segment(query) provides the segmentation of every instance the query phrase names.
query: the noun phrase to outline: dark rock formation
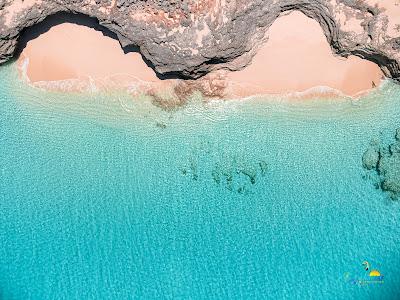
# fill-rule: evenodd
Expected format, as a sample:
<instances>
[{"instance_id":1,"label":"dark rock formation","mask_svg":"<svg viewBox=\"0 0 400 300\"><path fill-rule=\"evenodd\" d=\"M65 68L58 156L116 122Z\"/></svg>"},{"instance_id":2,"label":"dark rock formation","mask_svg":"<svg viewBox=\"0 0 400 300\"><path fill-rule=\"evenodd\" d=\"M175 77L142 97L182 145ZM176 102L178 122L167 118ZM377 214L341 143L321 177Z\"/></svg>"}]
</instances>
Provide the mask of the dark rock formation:
<instances>
[{"instance_id":1,"label":"dark rock formation","mask_svg":"<svg viewBox=\"0 0 400 300\"><path fill-rule=\"evenodd\" d=\"M378 149L371 147L371 148L367 150L364 154L362 159L364 168L365 168L368 170L370 170L376 168L379 161L379 149Z\"/></svg>"},{"instance_id":2,"label":"dark rock formation","mask_svg":"<svg viewBox=\"0 0 400 300\"><path fill-rule=\"evenodd\" d=\"M249 190L251 186L256 184L261 177L265 177L268 169L268 165L264 160L260 160L258 163L254 163L248 162L244 163L241 159L234 159L231 161L224 161L220 163L216 164L212 171L212 176L215 183L224 187L230 191L234 191L241 194Z\"/></svg>"},{"instance_id":3,"label":"dark rock formation","mask_svg":"<svg viewBox=\"0 0 400 300\"><path fill-rule=\"evenodd\" d=\"M370 148L364 153L363 162L364 167L371 172L375 172L377 176L371 178L376 178L377 182L374 182L376 186L384 191L388 192L392 199L399 199L400 195L400 127L396 132L396 140L391 144L387 146L375 143L371 143Z\"/></svg>"},{"instance_id":4,"label":"dark rock formation","mask_svg":"<svg viewBox=\"0 0 400 300\"><path fill-rule=\"evenodd\" d=\"M193 180L197 181L199 177L198 170L197 162L192 158L191 158L189 163L188 166L185 167L181 169L181 173L186 176L190 176L192 179Z\"/></svg>"},{"instance_id":5,"label":"dark rock formation","mask_svg":"<svg viewBox=\"0 0 400 300\"><path fill-rule=\"evenodd\" d=\"M211 153L212 146L209 141L199 143L195 148L180 171L182 175L194 181L200 181L212 179L214 183L222 188L234 193L245 194L251 193L254 188L265 180L270 170L268 163L262 159L255 159L240 155L223 155L218 161L212 165L209 164L209 157L220 156L220 153Z\"/></svg>"},{"instance_id":6,"label":"dark rock formation","mask_svg":"<svg viewBox=\"0 0 400 300\"><path fill-rule=\"evenodd\" d=\"M81 0L0 0L0 63L4 63L14 56L19 38L24 29L40 22L49 16L61 12L83 14L97 19L99 23L115 33L123 47L138 46L144 57L151 62L157 72L161 74L173 74L192 79L197 78L213 70L222 69L238 70L249 64L259 47L268 38L265 34L270 25L283 13L297 9L317 21L321 26L334 53L344 57L356 55L379 64L386 76L400 81L399 33L393 34L391 27L393 22L382 9L368 5L363 0L253 0L249 1L237 0ZM358 24L356 30L347 24Z\"/></svg>"}]
</instances>

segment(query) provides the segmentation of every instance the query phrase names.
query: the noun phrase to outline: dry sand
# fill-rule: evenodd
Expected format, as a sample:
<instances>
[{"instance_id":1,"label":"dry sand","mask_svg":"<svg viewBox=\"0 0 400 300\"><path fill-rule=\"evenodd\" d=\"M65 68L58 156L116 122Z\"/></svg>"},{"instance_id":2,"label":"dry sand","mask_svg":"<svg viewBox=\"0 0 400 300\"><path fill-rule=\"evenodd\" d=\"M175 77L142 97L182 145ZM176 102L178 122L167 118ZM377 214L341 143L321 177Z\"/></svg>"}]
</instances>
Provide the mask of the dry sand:
<instances>
[{"instance_id":1,"label":"dry sand","mask_svg":"<svg viewBox=\"0 0 400 300\"><path fill-rule=\"evenodd\" d=\"M382 74L378 66L371 62L354 57L347 59L334 56L318 23L299 12L294 12L287 16L282 16L273 24L268 32L269 41L263 45L254 58L252 64L241 71L227 73L227 96L247 96L259 94L297 92L320 86L327 86L341 91L347 95L353 95L371 88L373 82L378 85ZM44 82L75 80L95 82L101 82L102 86L112 85L121 86L137 85L147 90L175 84L173 80L163 81L157 78L153 70L146 65L139 53L132 53L124 54L118 42L94 29L74 24L66 23L52 27L49 31L30 41L22 52L19 62L21 66L25 66L26 75L32 83L39 83L42 87ZM314 93L320 93L319 89L314 89Z\"/></svg>"},{"instance_id":2,"label":"dry sand","mask_svg":"<svg viewBox=\"0 0 400 300\"><path fill-rule=\"evenodd\" d=\"M252 89L262 93L285 93L297 91L304 91L314 87L323 86L338 90L347 95L353 96L360 92L371 89L373 81L377 86L383 75L379 67L372 62L352 56L347 59L333 55L332 51L319 24L315 21L299 12L293 12L288 15L280 17L273 23L268 32L269 40L261 48L253 59L252 64L241 71L229 73L228 79L236 83L236 93L244 96L252 93Z\"/></svg>"},{"instance_id":3,"label":"dry sand","mask_svg":"<svg viewBox=\"0 0 400 300\"><path fill-rule=\"evenodd\" d=\"M74 24L65 23L53 27L47 32L35 39L30 41L27 46L23 51L22 58L29 58L29 64L27 70L27 75L32 82L43 81L50 81L89 77L98 78L102 78L117 74L123 74L127 76L134 77L138 76L141 80L150 81L157 81L158 79L152 69L146 65L140 54L132 52L125 55L118 41L109 37L105 36L101 32L91 28Z\"/></svg>"}]
</instances>

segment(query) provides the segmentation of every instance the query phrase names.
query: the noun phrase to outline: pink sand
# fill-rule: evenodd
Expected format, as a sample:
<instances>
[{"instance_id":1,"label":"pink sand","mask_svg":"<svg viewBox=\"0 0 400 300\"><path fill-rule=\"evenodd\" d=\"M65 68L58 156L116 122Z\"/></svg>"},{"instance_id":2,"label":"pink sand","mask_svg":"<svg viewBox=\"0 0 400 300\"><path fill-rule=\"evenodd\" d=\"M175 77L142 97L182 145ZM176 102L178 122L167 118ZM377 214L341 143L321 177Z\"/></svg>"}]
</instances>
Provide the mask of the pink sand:
<instances>
[{"instance_id":1,"label":"pink sand","mask_svg":"<svg viewBox=\"0 0 400 300\"><path fill-rule=\"evenodd\" d=\"M227 96L247 96L263 93L281 93L303 91L316 86L327 86L339 90L348 95L354 95L359 92L370 89L373 82L378 85L383 74L378 66L371 62L354 57L347 59L334 56L318 23L299 12L294 12L289 15L279 18L271 27L269 31L269 41L263 45L249 66L241 71L227 73L226 78L228 85ZM32 83L73 79L87 80L89 78L102 81L106 86L110 77L118 78L120 82L146 83L152 87L172 85L177 81L162 81L157 78L153 70L146 65L139 53L124 54L118 42L91 28L73 24L66 23L55 26L45 33L28 43L20 58L20 65L28 58L26 73Z\"/></svg>"},{"instance_id":2,"label":"pink sand","mask_svg":"<svg viewBox=\"0 0 400 300\"><path fill-rule=\"evenodd\" d=\"M117 74L124 75L146 81L159 81L152 69L146 65L139 53L131 53L125 54L121 48L118 41L104 35L100 32L88 27L67 23L52 27L49 31L37 38L28 42L27 47L23 51L22 58L29 58L29 64L27 70L27 75L32 82L43 81L50 81L89 77L96 78L103 78Z\"/></svg>"},{"instance_id":3,"label":"pink sand","mask_svg":"<svg viewBox=\"0 0 400 300\"><path fill-rule=\"evenodd\" d=\"M228 79L236 83L236 91L243 96L249 95L255 92L262 93L284 93L296 91L303 91L318 86L325 86L339 90L348 95L354 95L360 92L371 89L373 81L377 86L383 75L379 67L375 63L352 56L347 59L333 55L330 47L321 28L317 22L299 12L293 12L290 14L279 18L273 23L268 32L269 40L261 48L253 59L252 64L241 71L229 73Z\"/></svg>"}]
</instances>

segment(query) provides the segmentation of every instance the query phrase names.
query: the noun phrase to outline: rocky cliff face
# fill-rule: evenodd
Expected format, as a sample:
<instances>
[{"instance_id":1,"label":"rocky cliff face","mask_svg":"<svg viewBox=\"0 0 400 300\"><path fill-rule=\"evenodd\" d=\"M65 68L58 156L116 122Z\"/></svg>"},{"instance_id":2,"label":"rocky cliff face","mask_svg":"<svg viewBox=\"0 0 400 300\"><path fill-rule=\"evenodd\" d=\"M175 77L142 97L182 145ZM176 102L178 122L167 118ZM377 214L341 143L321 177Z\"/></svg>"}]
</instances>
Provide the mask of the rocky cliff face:
<instances>
[{"instance_id":1,"label":"rocky cliff face","mask_svg":"<svg viewBox=\"0 0 400 300\"><path fill-rule=\"evenodd\" d=\"M123 48L132 45L140 47L140 51L154 66L157 72L164 74L172 73L188 78L197 78L213 70L222 69L239 70L249 64L259 48L268 38L265 33L273 22L283 13L297 10L314 19L320 24L334 53L344 57L356 55L379 64L386 76L394 79L400 82L400 24L400 20L392 12L374 4L383 2L376 0L250 0L72 0L0 0L0 63L4 63L14 56L20 35L24 29L42 21L48 16L61 12L77 13L96 18L101 24L116 34ZM388 1L393 4L398 0ZM394 8L400 10L400 5Z\"/></svg>"}]
</instances>

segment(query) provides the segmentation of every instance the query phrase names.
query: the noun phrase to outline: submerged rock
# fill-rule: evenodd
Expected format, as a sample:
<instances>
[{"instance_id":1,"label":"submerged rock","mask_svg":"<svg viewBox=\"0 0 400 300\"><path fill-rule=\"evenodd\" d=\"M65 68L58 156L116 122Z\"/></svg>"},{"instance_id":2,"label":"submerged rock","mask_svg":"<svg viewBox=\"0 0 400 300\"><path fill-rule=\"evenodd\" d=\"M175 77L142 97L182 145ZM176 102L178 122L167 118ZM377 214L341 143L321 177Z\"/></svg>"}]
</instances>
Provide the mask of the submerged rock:
<instances>
[{"instance_id":1,"label":"submerged rock","mask_svg":"<svg viewBox=\"0 0 400 300\"><path fill-rule=\"evenodd\" d=\"M198 173L198 169L197 164L193 159L191 159L188 166L186 167L181 168L181 171L182 175L186 176L190 176L192 180L197 181L199 177Z\"/></svg>"},{"instance_id":2,"label":"submerged rock","mask_svg":"<svg viewBox=\"0 0 400 300\"><path fill-rule=\"evenodd\" d=\"M383 190L389 192L392 198L396 198L397 199L400 195L400 153L392 153L391 155L385 156L380 160L378 168L380 175L382 179L381 186Z\"/></svg>"},{"instance_id":3,"label":"submerged rock","mask_svg":"<svg viewBox=\"0 0 400 300\"><path fill-rule=\"evenodd\" d=\"M375 176L366 176L369 178L377 178L374 184L379 188L388 193L392 199L399 199L400 195L400 127L396 132L395 136L396 140L391 144L387 146L381 144L378 148L374 145L363 154L363 167L371 172L376 172Z\"/></svg>"},{"instance_id":4,"label":"submerged rock","mask_svg":"<svg viewBox=\"0 0 400 300\"><path fill-rule=\"evenodd\" d=\"M362 158L362 160L364 168L368 169L369 170L376 168L379 161L379 153L376 149L370 148L364 154Z\"/></svg>"},{"instance_id":5,"label":"submerged rock","mask_svg":"<svg viewBox=\"0 0 400 300\"><path fill-rule=\"evenodd\" d=\"M157 122L156 123L156 127L163 129L166 129L167 125L165 123Z\"/></svg>"},{"instance_id":6,"label":"submerged rock","mask_svg":"<svg viewBox=\"0 0 400 300\"><path fill-rule=\"evenodd\" d=\"M219 185L223 185L227 189L231 191L235 191L241 194L249 190L250 186L254 185L258 182L259 174L261 177L265 177L267 170L267 163L263 160L254 163L246 162L237 159L233 159L232 161L216 164L212 172L212 177L215 183Z\"/></svg>"},{"instance_id":7,"label":"submerged rock","mask_svg":"<svg viewBox=\"0 0 400 300\"><path fill-rule=\"evenodd\" d=\"M391 144L389 148L389 149L392 154L399 153L400 153L400 144L399 142L397 143Z\"/></svg>"},{"instance_id":8,"label":"submerged rock","mask_svg":"<svg viewBox=\"0 0 400 300\"><path fill-rule=\"evenodd\" d=\"M268 164L264 161L260 161L259 164L259 166L261 170L261 175L264 176L265 176L266 173L268 169Z\"/></svg>"},{"instance_id":9,"label":"submerged rock","mask_svg":"<svg viewBox=\"0 0 400 300\"><path fill-rule=\"evenodd\" d=\"M185 98L176 97L175 95L160 95L151 91L149 94L150 95L152 99L152 103L156 106L166 111L173 111L183 107L187 103L187 99Z\"/></svg>"},{"instance_id":10,"label":"submerged rock","mask_svg":"<svg viewBox=\"0 0 400 300\"><path fill-rule=\"evenodd\" d=\"M189 178L194 181L208 180L212 179L212 182L232 192L236 192L240 194L245 194L249 192L266 176L268 171L266 160L253 160L246 157L241 157L233 156L223 157L211 167L204 162L209 161L210 152L209 148L209 142L205 143L201 143L199 148L200 154L195 152L192 156L188 157L188 160L180 170L182 175ZM210 177L204 175L209 173Z\"/></svg>"}]
</instances>

